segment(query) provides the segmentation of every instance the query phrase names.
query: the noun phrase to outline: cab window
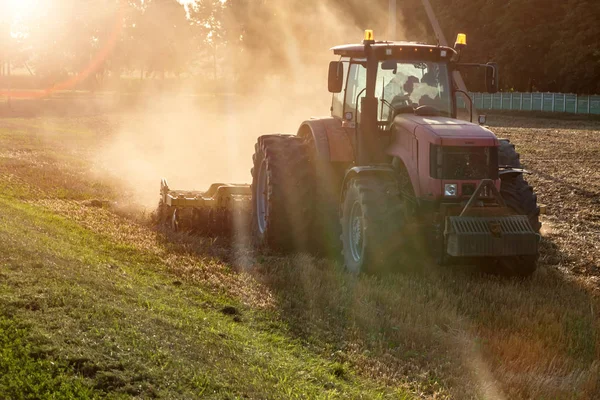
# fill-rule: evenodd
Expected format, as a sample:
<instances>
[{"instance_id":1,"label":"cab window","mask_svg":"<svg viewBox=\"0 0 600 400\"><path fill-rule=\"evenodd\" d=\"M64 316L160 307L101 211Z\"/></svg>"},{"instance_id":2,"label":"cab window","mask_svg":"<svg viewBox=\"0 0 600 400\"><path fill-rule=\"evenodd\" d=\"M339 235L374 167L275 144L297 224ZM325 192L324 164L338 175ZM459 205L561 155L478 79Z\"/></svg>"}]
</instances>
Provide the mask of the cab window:
<instances>
[{"instance_id":1,"label":"cab window","mask_svg":"<svg viewBox=\"0 0 600 400\"><path fill-rule=\"evenodd\" d=\"M363 98L364 93L360 94L366 87L367 74L366 69L362 64L352 63L350 66L346 88L346 93L344 105L344 113L351 112L355 115L359 107L360 102L359 95Z\"/></svg>"}]
</instances>

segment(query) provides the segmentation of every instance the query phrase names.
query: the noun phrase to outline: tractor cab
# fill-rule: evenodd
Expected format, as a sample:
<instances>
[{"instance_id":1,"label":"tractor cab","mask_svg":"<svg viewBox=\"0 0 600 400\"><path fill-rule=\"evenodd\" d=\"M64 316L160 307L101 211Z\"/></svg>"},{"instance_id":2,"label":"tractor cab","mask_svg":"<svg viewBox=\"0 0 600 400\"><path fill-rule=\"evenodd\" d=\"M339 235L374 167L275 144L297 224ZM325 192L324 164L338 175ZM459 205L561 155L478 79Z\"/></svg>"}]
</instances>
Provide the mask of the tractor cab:
<instances>
[{"instance_id":1,"label":"tractor cab","mask_svg":"<svg viewBox=\"0 0 600 400\"><path fill-rule=\"evenodd\" d=\"M341 58L337 61L331 62L329 68L329 91L333 93L332 108L332 116L343 121L344 125L353 128L359 124L365 133L390 129L396 116L402 114L414 114L418 116L457 118L457 108L456 95L461 92L465 95L471 111L471 122L473 122L472 102L467 93L457 89L452 73L465 68L482 67L486 69L486 86L489 93L497 92L498 73L496 64L472 64L460 63L460 55L466 44L466 35L459 34L454 48L437 45L430 45L414 42L374 41L373 32L368 30L362 44L343 45L332 48L333 53Z\"/></svg>"},{"instance_id":2,"label":"tractor cab","mask_svg":"<svg viewBox=\"0 0 600 400\"><path fill-rule=\"evenodd\" d=\"M450 62L457 54L453 48L427 45L411 42L374 42L369 49L363 44L337 46L333 48L334 54L341 56L340 60L330 64L330 91L334 92L332 107L332 113L334 117L342 118L347 123L360 122L361 116L360 99L371 94L377 99L377 120L379 126L389 126L396 115L405 113L421 115L455 117L456 111L451 83ZM373 72L368 72L367 51L375 58L372 63Z\"/></svg>"},{"instance_id":3,"label":"tractor cab","mask_svg":"<svg viewBox=\"0 0 600 400\"><path fill-rule=\"evenodd\" d=\"M417 160L424 161L429 159L430 152L426 142L431 146L449 145L462 146L498 147L494 134L483 127L457 120L457 93L463 93L471 104L471 123L473 107L468 94L458 89L454 79L455 71L468 67L482 67L486 69L486 81L489 92L497 91L497 68L495 64L460 64L460 55L466 44L466 35L459 34L454 48L445 46L408 42L374 41L372 31L366 31L363 43L338 46L331 49L341 59L330 63L328 87L333 96L331 111L333 117L352 133L355 165L370 165L390 162L390 157L397 157L407 166L417 191L432 184L426 180L434 178L424 170L426 166L417 166ZM412 143L414 138L419 142L419 147ZM497 179L496 173L486 178ZM432 192L434 198L439 190Z\"/></svg>"}]
</instances>

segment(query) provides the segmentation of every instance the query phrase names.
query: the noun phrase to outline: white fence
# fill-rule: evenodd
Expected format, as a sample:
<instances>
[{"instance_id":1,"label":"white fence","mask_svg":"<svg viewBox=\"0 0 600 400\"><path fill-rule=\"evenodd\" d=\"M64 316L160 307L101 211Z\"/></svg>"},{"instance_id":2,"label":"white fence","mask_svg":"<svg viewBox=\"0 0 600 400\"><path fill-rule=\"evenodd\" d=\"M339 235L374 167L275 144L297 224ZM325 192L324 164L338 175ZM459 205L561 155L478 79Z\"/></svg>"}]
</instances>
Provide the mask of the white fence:
<instances>
[{"instance_id":1,"label":"white fence","mask_svg":"<svg viewBox=\"0 0 600 400\"><path fill-rule=\"evenodd\" d=\"M482 93L469 93L477 110L510 110L531 111L562 112L580 114L593 114L600 115L600 96L596 96L556 93L538 93L502 92L494 94ZM458 106L464 108L464 99L459 94L458 99Z\"/></svg>"}]
</instances>

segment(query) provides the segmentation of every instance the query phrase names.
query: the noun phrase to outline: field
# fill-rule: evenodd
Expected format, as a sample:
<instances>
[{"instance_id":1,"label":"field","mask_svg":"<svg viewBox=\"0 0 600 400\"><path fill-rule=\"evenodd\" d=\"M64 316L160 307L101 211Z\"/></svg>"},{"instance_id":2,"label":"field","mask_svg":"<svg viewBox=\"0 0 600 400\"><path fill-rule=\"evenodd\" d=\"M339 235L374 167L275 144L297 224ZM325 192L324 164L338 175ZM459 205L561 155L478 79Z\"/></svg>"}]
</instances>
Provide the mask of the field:
<instances>
[{"instance_id":1,"label":"field","mask_svg":"<svg viewBox=\"0 0 600 400\"><path fill-rule=\"evenodd\" d=\"M286 258L256 252L237 244L164 232L154 227L148 205L157 200L161 167L169 174L185 168L177 183L184 187L198 174L198 189L213 179L247 179L254 132L234 140L224 133L226 143L238 145L225 159L242 159L231 171L221 165L205 171L187 143L179 144L172 158L160 156L172 143L158 148L152 130L161 118L144 122L144 133L123 137L123 127L141 120L137 115L105 114L81 117L7 118L0 119L0 398L277 398L596 399L600 394L600 122L574 119L563 120L540 117L492 115L487 120L499 137L511 138L531 174L528 179L549 211L544 218L541 265L531 280L519 280L482 275L468 267L440 268L425 260L415 260L416 269L383 277L349 276L336 263L302 254Z\"/></svg>"}]
</instances>

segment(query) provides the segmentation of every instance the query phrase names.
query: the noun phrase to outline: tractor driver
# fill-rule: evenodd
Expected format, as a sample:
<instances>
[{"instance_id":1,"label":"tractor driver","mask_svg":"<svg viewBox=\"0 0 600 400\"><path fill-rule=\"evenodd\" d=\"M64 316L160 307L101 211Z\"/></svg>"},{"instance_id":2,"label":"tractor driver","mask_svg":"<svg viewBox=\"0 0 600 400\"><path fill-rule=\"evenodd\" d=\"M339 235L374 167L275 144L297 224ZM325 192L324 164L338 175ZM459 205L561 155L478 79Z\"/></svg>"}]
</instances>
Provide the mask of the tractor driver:
<instances>
[{"instance_id":1,"label":"tractor driver","mask_svg":"<svg viewBox=\"0 0 600 400\"><path fill-rule=\"evenodd\" d=\"M410 75L412 76L408 76L406 80L402 86L402 90L397 90L398 86L400 86L398 81L399 77L397 76L387 85L386 92L390 92L394 96L391 101L391 105L394 109L398 109L404 107L413 107L414 105L413 101L411 100L411 96L414 90L415 83L420 83L419 79L415 76Z\"/></svg>"},{"instance_id":2,"label":"tractor driver","mask_svg":"<svg viewBox=\"0 0 600 400\"><path fill-rule=\"evenodd\" d=\"M440 107L440 95L438 89L438 81L433 71L428 71L430 72L425 73L421 81L423 92L421 98L420 96L419 105L428 105L436 107Z\"/></svg>"}]
</instances>

